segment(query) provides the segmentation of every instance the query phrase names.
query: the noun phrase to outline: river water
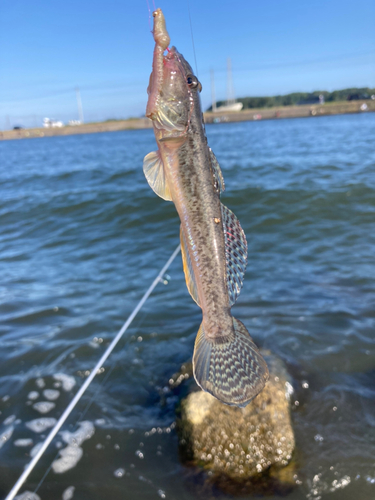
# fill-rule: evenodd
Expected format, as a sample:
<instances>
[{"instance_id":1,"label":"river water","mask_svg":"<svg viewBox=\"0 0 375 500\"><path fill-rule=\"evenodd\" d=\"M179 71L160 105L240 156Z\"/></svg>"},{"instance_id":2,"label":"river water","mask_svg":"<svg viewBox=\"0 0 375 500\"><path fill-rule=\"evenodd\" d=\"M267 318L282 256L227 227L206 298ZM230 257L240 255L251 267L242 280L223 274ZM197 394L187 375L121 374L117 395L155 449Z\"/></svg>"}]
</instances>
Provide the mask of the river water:
<instances>
[{"instance_id":1,"label":"river water","mask_svg":"<svg viewBox=\"0 0 375 500\"><path fill-rule=\"evenodd\" d=\"M296 437L296 484L288 499L373 499L375 495L375 147L375 114L298 119L207 126L208 141L220 162L226 183L223 202L237 214L249 240L249 261L244 287L233 312L243 321L259 346L270 349L285 361L294 385L292 419ZM151 130L0 142L0 498L4 498L54 421L58 418L179 242L179 222L173 205L157 197L150 189L142 173L142 157L156 147ZM180 394L169 389L168 380L191 355L201 314L186 289L179 255L101 371L29 478L22 491L36 491L42 500L66 498L84 499L189 499L227 496L216 491L202 493L195 483L194 471L180 465L174 421Z\"/></svg>"}]
</instances>

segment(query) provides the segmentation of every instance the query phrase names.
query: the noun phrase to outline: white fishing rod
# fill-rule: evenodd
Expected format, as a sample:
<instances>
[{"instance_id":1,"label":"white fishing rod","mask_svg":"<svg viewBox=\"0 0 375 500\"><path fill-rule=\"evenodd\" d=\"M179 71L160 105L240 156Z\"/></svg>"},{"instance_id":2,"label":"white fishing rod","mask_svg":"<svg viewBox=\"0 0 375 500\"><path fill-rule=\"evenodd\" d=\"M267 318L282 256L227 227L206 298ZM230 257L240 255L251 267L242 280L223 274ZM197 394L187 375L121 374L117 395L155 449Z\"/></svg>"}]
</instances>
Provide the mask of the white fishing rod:
<instances>
[{"instance_id":1,"label":"white fishing rod","mask_svg":"<svg viewBox=\"0 0 375 500\"><path fill-rule=\"evenodd\" d=\"M179 244L168 260L135 308L93 369L88 377L50 432L38 452L30 462L9 493L5 500L13 500L15 496L30 474L39 460L70 414L104 363L107 359L146 301L156 286L161 280L163 276L181 249Z\"/></svg>"}]
</instances>

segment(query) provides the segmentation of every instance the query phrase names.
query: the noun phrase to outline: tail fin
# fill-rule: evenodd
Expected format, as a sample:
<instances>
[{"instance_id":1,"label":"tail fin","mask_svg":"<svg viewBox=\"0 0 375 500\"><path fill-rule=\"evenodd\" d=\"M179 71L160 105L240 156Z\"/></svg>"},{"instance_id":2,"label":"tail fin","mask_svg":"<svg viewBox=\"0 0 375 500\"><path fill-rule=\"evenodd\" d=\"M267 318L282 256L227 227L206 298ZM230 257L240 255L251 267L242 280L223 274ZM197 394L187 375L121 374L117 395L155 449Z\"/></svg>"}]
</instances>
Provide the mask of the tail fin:
<instances>
[{"instance_id":1,"label":"tail fin","mask_svg":"<svg viewBox=\"0 0 375 500\"><path fill-rule=\"evenodd\" d=\"M262 390L269 376L267 366L259 351L242 322L233 317L234 335L228 342L221 343L207 338L202 323L197 335L193 358L193 368L196 381L200 387L224 403L244 407Z\"/></svg>"}]
</instances>

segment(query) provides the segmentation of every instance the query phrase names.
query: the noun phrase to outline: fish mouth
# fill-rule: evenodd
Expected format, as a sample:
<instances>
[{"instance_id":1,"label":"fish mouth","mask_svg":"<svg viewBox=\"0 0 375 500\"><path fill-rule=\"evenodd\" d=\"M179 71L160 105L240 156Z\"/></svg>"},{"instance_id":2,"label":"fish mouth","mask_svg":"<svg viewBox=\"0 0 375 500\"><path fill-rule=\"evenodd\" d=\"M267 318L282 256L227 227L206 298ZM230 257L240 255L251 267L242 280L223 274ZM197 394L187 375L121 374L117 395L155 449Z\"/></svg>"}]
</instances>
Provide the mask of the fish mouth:
<instances>
[{"instance_id":1,"label":"fish mouth","mask_svg":"<svg viewBox=\"0 0 375 500\"><path fill-rule=\"evenodd\" d=\"M168 48L170 38L166 28L165 19L161 9L156 9L153 14L154 24L153 34L155 42L152 71L148 88L148 99L146 111L146 116L153 121L154 128L159 140L175 140L186 136L193 107L192 95L188 85L185 60L175 47Z\"/></svg>"}]
</instances>

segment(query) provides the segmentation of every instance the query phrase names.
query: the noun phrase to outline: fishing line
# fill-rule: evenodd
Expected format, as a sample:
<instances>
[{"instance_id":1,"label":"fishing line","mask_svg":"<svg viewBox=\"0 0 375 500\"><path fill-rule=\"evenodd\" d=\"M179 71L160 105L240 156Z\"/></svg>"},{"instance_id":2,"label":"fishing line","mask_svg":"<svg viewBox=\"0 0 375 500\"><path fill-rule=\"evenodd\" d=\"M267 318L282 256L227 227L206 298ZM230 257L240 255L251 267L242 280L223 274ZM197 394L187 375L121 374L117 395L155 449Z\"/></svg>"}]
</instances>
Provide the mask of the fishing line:
<instances>
[{"instance_id":1,"label":"fishing line","mask_svg":"<svg viewBox=\"0 0 375 500\"><path fill-rule=\"evenodd\" d=\"M102 388L107 382L112 373L116 367L116 363L112 363L108 370L107 370L103 380L99 384L99 385L92 395L86 406L78 418L75 423L75 427L84 419L87 413L91 407L93 402L97 397ZM53 462L58 458L60 451L58 451L55 456L50 465L41 479L34 491L34 493L38 493L37 492L47 476L50 471L52 467ZM141 320L137 322L136 327L139 330L142 325L149 314L147 311L146 313L142 315ZM165 282L162 278L159 280L165 284ZM50 368L54 365L50 365L49 369Z\"/></svg>"},{"instance_id":2,"label":"fishing line","mask_svg":"<svg viewBox=\"0 0 375 500\"><path fill-rule=\"evenodd\" d=\"M74 424L76 428L83 420L91 407L93 402L97 397L102 388L107 382L116 366L116 364L112 364L107 371L106 375L92 395L86 406ZM59 457L60 450L58 450L56 454L54 459L50 463L50 464L34 490L33 493L36 494L45 480L52 468L53 462ZM137 330L141 327L144 322L145 318L147 318L149 313L143 314L141 319L136 326ZM165 283L162 276L159 280Z\"/></svg>"},{"instance_id":3,"label":"fishing line","mask_svg":"<svg viewBox=\"0 0 375 500\"><path fill-rule=\"evenodd\" d=\"M40 459L47 448L79 401L84 393L124 334L157 285L161 281L165 273L179 252L181 248L179 244L139 302L120 330L110 344L91 372L89 376L79 390L46 438L38 452L29 463L5 499L6 500L13 500L15 496Z\"/></svg>"},{"instance_id":4,"label":"fishing line","mask_svg":"<svg viewBox=\"0 0 375 500\"><path fill-rule=\"evenodd\" d=\"M107 372L104 379L101 383L90 399L85 408L75 423L75 427L82 421L88 411L91 407L93 401L98 395L103 386L107 381L112 373L114 369L115 365L112 365ZM36 494L46 478L52 468L53 463L58 457L60 450L58 450L56 454L54 459L53 459L42 477L33 492L35 494Z\"/></svg>"},{"instance_id":5,"label":"fishing line","mask_svg":"<svg viewBox=\"0 0 375 500\"><path fill-rule=\"evenodd\" d=\"M151 11L149 3L149 0L146 0L147 5L149 14L149 16L148 23L149 21L150 32L152 33L151 17Z\"/></svg>"},{"instance_id":6,"label":"fishing line","mask_svg":"<svg viewBox=\"0 0 375 500\"><path fill-rule=\"evenodd\" d=\"M75 427L83 420L91 406L94 400L98 395L102 388L105 384L109 378L113 371L116 365L112 364L108 370L104 378L92 395L85 408L76 421L74 425ZM44 474L37 485L33 492L35 494L37 493L52 468L53 462L59 457L60 450L58 450L54 458L50 463ZM139 328L140 324L136 327Z\"/></svg>"},{"instance_id":7,"label":"fishing line","mask_svg":"<svg viewBox=\"0 0 375 500\"><path fill-rule=\"evenodd\" d=\"M198 69L196 55L194 40L192 24L190 10L189 0L187 0L187 4L189 17L190 26L192 41L194 57L196 69L196 75L198 79Z\"/></svg>"}]
</instances>

